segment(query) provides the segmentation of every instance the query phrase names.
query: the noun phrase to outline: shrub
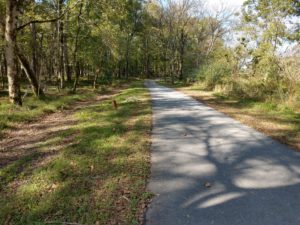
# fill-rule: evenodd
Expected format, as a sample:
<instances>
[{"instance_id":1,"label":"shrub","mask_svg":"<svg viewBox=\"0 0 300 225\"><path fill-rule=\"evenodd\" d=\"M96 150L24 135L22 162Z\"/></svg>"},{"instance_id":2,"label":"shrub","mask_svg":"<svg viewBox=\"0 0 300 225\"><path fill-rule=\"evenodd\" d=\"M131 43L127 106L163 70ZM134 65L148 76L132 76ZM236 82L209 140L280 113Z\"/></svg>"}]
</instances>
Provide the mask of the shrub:
<instances>
[{"instance_id":1,"label":"shrub","mask_svg":"<svg viewBox=\"0 0 300 225\"><path fill-rule=\"evenodd\" d=\"M232 73L233 69L232 70L232 65L225 60L224 59L220 59L207 64L205 64L200 67L197 77L197 80L202 81L204 81L205 86L207 90L212 90L218 85L224 84L226 80Z\"/></svg>"}]
</instances>

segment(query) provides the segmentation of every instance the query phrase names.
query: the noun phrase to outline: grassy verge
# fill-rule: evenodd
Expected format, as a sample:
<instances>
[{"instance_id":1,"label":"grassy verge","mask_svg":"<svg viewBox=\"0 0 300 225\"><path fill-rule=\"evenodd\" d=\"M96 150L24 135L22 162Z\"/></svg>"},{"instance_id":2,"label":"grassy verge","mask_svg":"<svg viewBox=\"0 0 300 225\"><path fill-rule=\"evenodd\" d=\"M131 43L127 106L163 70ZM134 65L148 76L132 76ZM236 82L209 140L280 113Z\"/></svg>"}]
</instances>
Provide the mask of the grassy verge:
<instances>
[{"instance_id":1,"label":"grassy verge","mask_svg":"<svg viewBox=\"0 0 300 225\"><path fill-rule=\"evenodd\" d=\"M86 89L81 89L75 94L70 94L66 91L62 91L58 93L56 88L51 88L47 90L46 97L43 99L38 99L31 95L24 98L23 107L15 106L10 104L7 97L8 96L0 97L0 135L3 130L14 126L14 124L22 122L28 122L33 120L39 117L44 114L54 112L60 109L66 108L69 105L77 101L83 100L88 98L92 98L96 94L92 90Z\"/></svg>"},{"instance_id":2,"label":"grassy verge","mask_svg":"<svg viewBox=\"0 0 300 225\"><path fill-rule=\"evenodd\" d=\"M146 89L142 87L142 83L135 83L113 98L118 102L118 110L113 109L111 99L95 103L78 111L73 115L77 122L70 128L50 137L46 143L41 143L34 153L6 166L0 170L1 185L0 194L0 224L69 224L73 223L86 224L138 224L146 202L151 194L145 191L146 181L150 171L149 158L151 119L151 111L149 95ZM71 141L54 154L50 154L53 146L65 144L67 137L73 137ZM14 178L9 181L5 180L8 174Z\"/></svg>"},{"instance_id":3,"label":"grassy verge","mask_svg":"<svg viewBox=\"0 0 300 225\"><path fill-rule=\"evenodd\" d=\"M205 91L199 84L189 85L178 83L171 85L168 83L160 82L164 85L175 88L212 107L264 133L282 142L287 144L300 151L300 109L289 107L283 103L276 103L259 101L251 99L238 99L225 96L221 93L210 91Z\"/></svg>"}]
</instances>

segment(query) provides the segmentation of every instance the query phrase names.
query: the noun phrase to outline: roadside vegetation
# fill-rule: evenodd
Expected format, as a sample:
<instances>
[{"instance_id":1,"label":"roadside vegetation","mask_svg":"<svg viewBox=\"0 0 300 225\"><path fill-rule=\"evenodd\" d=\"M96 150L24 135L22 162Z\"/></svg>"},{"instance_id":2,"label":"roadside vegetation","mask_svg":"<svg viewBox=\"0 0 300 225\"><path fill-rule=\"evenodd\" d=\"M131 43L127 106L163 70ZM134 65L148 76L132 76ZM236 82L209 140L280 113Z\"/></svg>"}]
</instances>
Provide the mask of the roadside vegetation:
<instances>
[{"instance_id":1,"label":"roadside vegetation","mask_svg":"<svg viewBox=\"0 0 300 225\"><path fill-rule=\"evenodd\" d=\"M103 101L95 101L76 110L72 116L74 122L66 129L57 130L48 136L47 140L36 141L34 150L28 155L20 156L0 169L0 203L1 207L0 216L0 224L68 224L72 223L87 224L138 224L146 203L151 194L144 190L149 173L149 158L151 119L151 112L149 94L140 82L135 82L129 87ZM51 124L46 124L43 128L47 133L51 128ZM118 110L112 104L112 97L118 103ZM27 141L18 144L26 147ZM29 138L24 135L24 139ZM5 147L3 143L1 147Z\"/></svg>"},{"instance_id":2,"label":"roadside vegetation","mask_svg":"<svg viewBox=\"0 0 300 225\"><path fill-rule=\"evenodd\" d=\"M220 111L261 132L278 140L283 143L287 144L300 152L300 108L293 104L277 101L260 100L249 98L240 98L228 95L227 95L219 90L208 91L203 83L189 84L176 82L173 86L168 82L159 82L163 85L175 88L212 107L219 111Z\"/></svg>"}]
</instances>

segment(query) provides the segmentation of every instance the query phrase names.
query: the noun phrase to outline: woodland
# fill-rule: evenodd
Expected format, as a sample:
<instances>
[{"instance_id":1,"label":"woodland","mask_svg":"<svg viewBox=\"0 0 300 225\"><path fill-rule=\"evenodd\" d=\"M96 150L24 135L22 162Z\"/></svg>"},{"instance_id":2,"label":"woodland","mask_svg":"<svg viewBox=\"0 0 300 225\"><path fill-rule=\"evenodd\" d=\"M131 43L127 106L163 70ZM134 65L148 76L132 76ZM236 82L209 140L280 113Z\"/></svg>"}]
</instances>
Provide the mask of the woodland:
<instances>
[{"instance_id":1,"label":"woodland","mask_svg":"<svg viewBox=\"0 0 300 225\"><path fill-rule=\"evenodd\" d=\"M153 195L145 189L150 172L151 118L152 114L150 96L144 85L145 80L152 79L163 85L175 88L296 149L300 150L300 0L245 0L240 8L231 6L224 1L188 0L0 0L0 224L141 224L146 206Z\"/></svg>"},{"instance_id":2,"label":"woodland","mask_svg":"<svg viewBox=\"0 0 300 225\"><path fill-rule=\"evenodd\" d=\"M224 4L211 9L205 1L186 0L182 1L103 0L97 1L90 0L54 1L28 1L24 0L8 1L1 0L0 7L1 35L0 52L2 91L8 90L9 99L13 104L22 105L22 95L24 91L32 93L37 97L43 97L48 86L56 86L58 91L66 88L74 93L83 80L89 81L93 89L102 84L109 84L115 79L127 79L131 77L151 78L158 77L168 79L173 83L178 80L192 82L198 80L204 81L206 86L211 89L220 84L224 90L233 94L257 98L274 96L283 100L296 98L298 92L299 70L299 0L273 0L245 1L241 10L231 9ZM289 43L294 43L293 48L280 55L278 49ZM228 38L235 42L232 46L228 45Z\"/></svg>"}]
</instances>

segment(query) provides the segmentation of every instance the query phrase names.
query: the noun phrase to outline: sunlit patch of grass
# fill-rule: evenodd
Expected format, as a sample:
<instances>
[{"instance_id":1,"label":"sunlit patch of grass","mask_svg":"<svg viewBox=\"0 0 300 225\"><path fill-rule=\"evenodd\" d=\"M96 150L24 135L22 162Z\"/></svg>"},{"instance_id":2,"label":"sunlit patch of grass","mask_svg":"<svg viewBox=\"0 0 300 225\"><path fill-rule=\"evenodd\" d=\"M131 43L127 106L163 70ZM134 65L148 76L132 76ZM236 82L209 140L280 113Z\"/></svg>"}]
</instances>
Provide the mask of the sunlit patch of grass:
<instances>
[{"instance_id":1,"label":"sunlit patch of grass","mask_svg":"<svg viewBox=\"0 0 300 225\"><path fill-rule=\"evenodd\" d=\"M17 169L21 162L9 169L11 178L4 183L0 196L0 225L7 221L13 224L44 224L48 222L60 224L64 222L87 224L107 224L111 223L130 224L139 224L138 219L142 211L145 201L152 196L145 189L146 183L150 170L149 159L151 119L151 111L149 94L140 81L132 84L129 88L123 91L114 98L119 105L116 111L112 105L112 99L100 102L95 105L81 109L75 115L77 122L68 130L57 134L46 143L39 146L37 151L44 151L45 147L55 145L76 132L76 136L73 143L59 151L58 155L45 164L34 169L30 173L26 173L26 167L30 167L35 158L22 160L25 171L21 172ZM15 188L11 183L18 181L20 179L19 184ZM19 172L25 174L20 178Z\"/></svg>"}]
</instances>

